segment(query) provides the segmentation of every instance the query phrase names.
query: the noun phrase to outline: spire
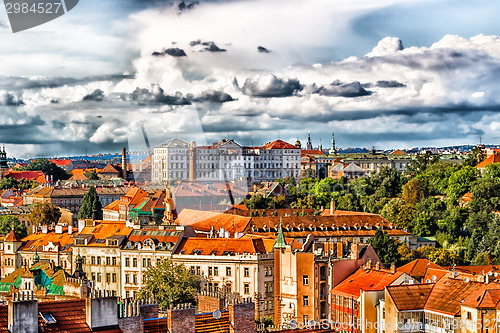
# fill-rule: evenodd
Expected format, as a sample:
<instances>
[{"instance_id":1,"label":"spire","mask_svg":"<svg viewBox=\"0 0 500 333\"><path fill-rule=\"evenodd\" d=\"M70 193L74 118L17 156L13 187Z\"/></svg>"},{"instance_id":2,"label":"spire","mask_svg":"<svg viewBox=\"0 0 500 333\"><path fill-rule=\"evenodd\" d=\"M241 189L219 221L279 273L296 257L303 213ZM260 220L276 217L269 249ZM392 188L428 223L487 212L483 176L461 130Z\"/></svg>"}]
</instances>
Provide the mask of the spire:
<instances>
[{"instance_id":1,"label":"spire","mask_svg":"<svg viewBox=\"0 0 500 333\"><path fill-rule=\"evenodd\" d=\"M38 254L37 250L36 248L35 253L32 259L33 265L33 266L37 264L39 262L40 258Z\"/></svg>"},{"instance_id":2,"label":"spire","mask_svg":"<svg viewBox=\"0 0 500 333\"><path fill-rule=\"evenodd\" d=\"M321 150L323 150L322 144L322 140L320 137L320 141L319 150L323 151Z\"/></svg>"},{"instance_id":3,"label":"spire","mask_svg":"<svg viewBox=\"0 0 500 333\"><path fill-rule=\"evenodd\" d=\"M332 146L330 154L336 154L337 152L335 142L334 134L332 131Z\"/></svg>"},{"instance_id":4,"label":"spire","mask_svg":"<svg viewBox=\"0 0 500 333\"><path fill-rule=\"evenodd\" d=\"M308 150L312 150L313 149L312 146L310 134L310 131L308 131L308 140L306 145L306 149Z\"/></svg>"},{"instance_id":5,"label":"spire","mask_svg":"<svg viewBox=\"0 0 500 333\"><path fill-rule=\"evenodd\" d=\"M286 247L286 243L282 228L282 219L280 216L280 224L276 241L273 247L275 249L285 249Z\"/></svg>"}]
</instances>

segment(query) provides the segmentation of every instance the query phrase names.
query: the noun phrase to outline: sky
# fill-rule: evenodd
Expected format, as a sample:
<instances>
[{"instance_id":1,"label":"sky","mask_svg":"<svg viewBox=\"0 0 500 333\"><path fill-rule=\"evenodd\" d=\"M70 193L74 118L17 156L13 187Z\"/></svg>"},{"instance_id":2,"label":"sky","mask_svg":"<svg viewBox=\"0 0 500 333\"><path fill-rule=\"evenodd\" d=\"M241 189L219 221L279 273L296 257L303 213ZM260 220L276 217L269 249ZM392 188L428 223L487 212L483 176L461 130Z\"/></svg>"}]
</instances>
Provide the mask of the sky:
<instances>
[{"instance_id":1,"label":"sky","mask_svg":"<svg viewBox=\"0 0 500 333\"><path fill-rule=\"evenodd\" d=\"M261 145L278 138L293 143L299 138L305 144L309 130L314 144L329 148L333 132L338 147L374 147L383 149L487 143L499 144L500 112L500 22L495 15L500 9L499 1L389 0L250 0L181 2L145 0L81 0L73 10L47 24L13 34L5 10L0 10L0 144L5 144L8 155L20 158L76 155L117 152L123 147L133 150L149 149L173 137L204 144L229 137L244 145Z\"/></svg>"}]
</instances>

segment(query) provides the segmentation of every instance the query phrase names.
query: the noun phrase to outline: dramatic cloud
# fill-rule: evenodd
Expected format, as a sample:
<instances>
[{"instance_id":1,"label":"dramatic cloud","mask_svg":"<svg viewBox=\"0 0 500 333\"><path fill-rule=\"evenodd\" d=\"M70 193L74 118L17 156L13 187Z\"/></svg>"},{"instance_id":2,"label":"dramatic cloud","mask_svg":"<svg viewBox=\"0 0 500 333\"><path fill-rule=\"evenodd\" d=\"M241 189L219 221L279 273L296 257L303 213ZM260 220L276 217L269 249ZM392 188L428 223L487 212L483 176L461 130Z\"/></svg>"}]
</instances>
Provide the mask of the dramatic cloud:
<instances>
[{"instance_id":1,"label":"dramatic cloud","mask_svg":"<svg viewBox=\"0 0 500 333\"><path fill-rule=\"evenodd\" d=\"M17 106L22 105L24 104L22 100L20 100L15 96L5 91L0 91L0 105L9 106Z\"/></svg>"},{"instance_id":2,"label":"dramatic cloud","mask_svg":"<svg viewBox=\"0 0 500 333\"><path fill-rule=\"evenodd\" d=\"M268 49L262 46L258 46L258 52L263 53L269 53L272 52Z\"/></svg>"},{"instance_id":3,"label":"dramatic cloud","mask_svg":"<svg viewBox=\"0 0 500 333\"><path fill-rule=\"evenodd\" d=\"M161 52L156 52L156 51L152 53L153 56L157 56L168 55L175 57L182 57L187 56L184 50L179 48L169 48L165 49Z\"/></svg>"},{"instance_id":4,"label":"dramatic cloud","mask_svg":"<svg viewBox=\"0 0 500 333\"><path fill-rule=\"evenodd\" d=\"M182 105L190 105L191 103L188 98L184 97L181 92L177 92L172 96L164 94L164 90L158 85L154 85L152 90L137 88L132 94L132 100L138 102L142 105L151 104Z\"/></svg>"},{"instance_id":5,"label":"dramatic cloud","mask_svg":"<svg viewBox=\"0 0 500 333\"><path fill-rule=\"evenodd\" d=\"M258 97L285 97L295 95L298 91L302 91L303 87L297 79L279 78L274 75L266 75L253 78L248 78L245 82L242 88L243 93L251 96Z\"/></svg>"},{"instance_id":6,"label":"dramatic cloud","mask_svg":"<svg viewBox=\"0 0 500 333\"><path fill-rule=\"evenodd\" d=\"M317 93L324 96L345 97L354 97L367 96L372 94L372 92L364 89L362 85L357 81L349 83L343 83L339 80L335 80L334 82L329 85L320 87L312 93Z\"/></svg>"},{"instance_id":7,"label":"dramatic cloud","mask_svg":"<svg viewBox=\"0 0 500 333\"><path fill-rule=\"evenodd\" d=\"M83 101L95 101L100 102L105 98L103 90L97 89L90 94L88 94L83 97Z\"/></svg>"}]
</instances>

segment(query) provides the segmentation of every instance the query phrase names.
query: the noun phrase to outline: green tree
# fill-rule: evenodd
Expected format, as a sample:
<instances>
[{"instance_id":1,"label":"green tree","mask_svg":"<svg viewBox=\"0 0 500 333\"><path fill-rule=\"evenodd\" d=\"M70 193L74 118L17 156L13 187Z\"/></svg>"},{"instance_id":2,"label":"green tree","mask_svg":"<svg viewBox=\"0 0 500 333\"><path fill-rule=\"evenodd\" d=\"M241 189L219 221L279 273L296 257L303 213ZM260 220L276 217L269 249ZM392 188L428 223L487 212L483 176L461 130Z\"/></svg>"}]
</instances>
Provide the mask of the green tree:
<instances>
[{"instance_id":1,"label":"green tree","mask_svg":"<svg viewBox=\"0 0 500 333\"><path fill-rule=\"evenodd\" d=\"M438 265L443 266L451 266L455 264L458 264L460 260L460 257L454 252L450 250L442 248L438 248L440 249L436 249L429 254L428 259Z\"/></svg>"},{"instance_id":2,"label":"green tree","mask_svg":"<svg viewBox=\"0 0 500 333\"><path fill-rule=\"evenodd\" d=\"M78 219L95 219L99 220L102 219L102 208L97 191L92 185L84 195L82 200L82 204L78 213Z\"/></svg>"},{"instance_id":3,"label":"green tree","mask_svg":"<svg viewBox=\"0 0 500 333\"><path fill-rule=\"evenodd\" d=\"M477 179L478 175L478 170L474 167L469 166L465 166L459 170L452 173L448 181L447 195L452 198L459 198L468 192L473 182Z\"/></svg>"},{"instance_id":4,"label":"green tree","mask_svg":"<svg viewBox=\"0 0 500 333\"><path fill-rule=\"evenodd\" d=\"M199 276L193 274L183 265L174 264L170 258L166 258L155 266L150 266L144 274L145 281L139 293L139 299L143 299L154 298L159 305L161 309L165 310L182 303L195 303L197 293L200 289L201 285L201 280Z\"/></svg>"},{"instance_id":5,"label":"green tree","mask_svg":"<svg viewBox=\"0 0 500 333\"><path fill-rule=\"evenodd\" d=\"M99 180L99 177L95 169L91 169L93 170L84 173L84 174L87 178L89 180Z\"/></svg>"},{"instance_id":6,"label":"green tree","mask_svg":"<svg viewBox=\"0 0 500 333\"><path fill-rule=\"evenodd\" d=\"M399 212L403 209L404 203L405 202L401 199L392 199L385 205L381 211L381 216L388 220L388 221L393 223L396 224L398 220L398 216Z\"/></svg>"},{"instance_id":7,"label":"green tree","mask_svg":"<svg viewBox=\"0 0 500 333\"><path fill-rule=\"evenodd\" d=\"M70 176L65 170L59 167L54 163L44 158L40 158L31 161L28 165L17 169L17 170L32 171L42 171L45 175L52 176L54 181L61 180L67 180Z\"/></svg>"},{"instance_id":8,"label":"green tree","mask_svg":"<svg viewBox=\"0 0 500 333\"><path fill-rule=\"evenodd\" d=\"M438 221L438 225L440 230L444 233L448 242L456 242L460 236L466 236L464 227L468 217L468 213L467 209L461 207L457 207L451 206L446 209L443 213L444 216L443 219Z\"/></svg>"},{"instance_id":9,"label":"green tree","mask_svg":"<svg viewBox=\"0 0 500 333\"><path fill-rule=\"evenodd\" d=\"M343 195L338 197L337 202L337 209L341 210L354 211L360 211L362 210L359 201L358 197L353 193L347 193Z\"/></svg>"},{"instance_id":10,"label":"green tree","mask_svg":"<svg viewBox=\"0 0 500 333\"><path fill-rule=\"evenodd\" d=\"M483 161L485 157L482 148L479 146L475 146L471 151L466 158L463 163L464 165L472 167L476 167L479 163Z\"/></svg>"},{"instance_id":11,"label":"green tree","mask_svg":"<svg viewBox=\"0 0 500 333\"><path fill-rule=\"evenodd\" d=\"M249 198L250 199L245 199L243 203L244 203L247 208L251 210L258 209L265 209L269 207L269 202L273 199L266 198L264 197L260 194L256 194Z\"/></svg>"},{"instance_id":12,"label":"green tree","mask_svg":"<svg viewBox=\"0 0 500 333\"><path fill-rule=\"evenodd\" d=\"M399 243L388 235L387 231L376 230L375 236L367 241L372 245L372 246L385 267L389 267L393 263L399 263L401 259L400 255L398 252Z\"/></svg>"},{"instance_id":13,"label":"green tree","mask_svg":"<svg viewBox=\"0 0 500 333\"><path fill-rule=\"evenodd\" d=\"M272 198L272 202L269 203L269 206L273 206L268 208L273 208L278 209L285 208L286 200L286 198L284 194L280 194Z\"/></svg>"},{"instance_id":14,"label":"green tree","mask_svg":"<svg viewBox=\"0 0 500 333\"><path fill-rule=\"evenodd\" d=\"M492 163L487 165L486 165L485 169L483 173L483 177L486 178L495 178L500 179L500 163Z\"/></svg>"},{"instance_id":15,"label":"green tree","mask_svg":"<svg viewBox=\"0 0 500 333\"><path fill-rule=\"evenodd\" d=\"M383 197L392 198L397 197L401 190L402 185L405 181L402 177L401 173L397 169L386 166L381 168L378 172L370 176L369 181L371 188L378 197Z\"/></svg>"},{"instance_id":16,"label":"green tree","mask_svg":"<svg viewBox=\"0 0 500 333\"><path fill-rule=\"evenodd\" d=\"M413 221L412 231L415 235L420 236L431 236L435 235L438 230L438 223L442 218L443 213L446 209L445 203L439 199L434 197L430 197L423 200L415 206L415 210L416 209Z\"/></svg>"},{"instance_id":17,"label":"green tree","mask_svg":"<svg viewBox=\"0 0 500 333\"><path fill-rule=\"evenodd\" d=\"M301 174L302 178L316 178L316 173L313 169L309 168L305 169L304 169Z\"/></svg>"},{"instance_id":18,"label":"green tree","mask_svg":"<svg viewBox=\"0 0 500 333\"><path fill-rule=\"evenodd\" d=\"M20 222L18 218L13 216L7 215L3 215L5 216L0 216L0 235L4 236L8 234L12 229L12 226L14 226L14 232L19 238L23 238L27 236L27 228L24 224Z\"/></svg>"},{"instance_id":19,"label":"green tree","mask_svg":"<svg viewBox=\"0 0 500 333\"><path fill-rule=\"evenodd\" d=\"M33 208L30 214L29 219L30 223L37 226L42 225L48 225L55 224L60 220L61 214L59 207L56 206L51 203L47 202L41 203L36 203Z\"/></svg>"},{"instance_id":20,"label":"green tree","mask_svg":"<svg viewBox=\"0 0 500 333\"><path fill-rule=\"evenodd\" d=\"M312 209L316 208L316 197L312 195L309 195L304 198L298 198L296 202L292 202L291 207L293 209Z\"/></svg>"},{"instance_id":21,"label":"green tree","mask_svg":"<svg viewBox=\"0 0 500 333\"><path fill-rule=\"evenodd\" d=\"M417 155L407 167L406 172L408 174L414 176L421 174L425 172L426 172L427 168L433 164L439 161L439 156L437 155L432 154L432 153L428 151L423 154Z\"/></svg>"},{"instance_id":22,"label":"green tree","mask_svg":"<svg viewBox=\"0 0 500 333\"><path fill-rule=\"evenodd\" d=\"M10 177L5 177L0 180L0 190L10 189L14 188L18 188L18 184L19 186L17 179Z\"/></svg>"},{"instance_id":23,"label":"green tree","mask_svg":"<svg viewBox=\"0 0 500 333\"><path fill-rule=\"evenodd\" d=\"M405 184L402 188L402 198L406 204L415 205L424 199L425 195L425 188L423 182L417 178L413 178Z\"/></svg>"}]
</instances>

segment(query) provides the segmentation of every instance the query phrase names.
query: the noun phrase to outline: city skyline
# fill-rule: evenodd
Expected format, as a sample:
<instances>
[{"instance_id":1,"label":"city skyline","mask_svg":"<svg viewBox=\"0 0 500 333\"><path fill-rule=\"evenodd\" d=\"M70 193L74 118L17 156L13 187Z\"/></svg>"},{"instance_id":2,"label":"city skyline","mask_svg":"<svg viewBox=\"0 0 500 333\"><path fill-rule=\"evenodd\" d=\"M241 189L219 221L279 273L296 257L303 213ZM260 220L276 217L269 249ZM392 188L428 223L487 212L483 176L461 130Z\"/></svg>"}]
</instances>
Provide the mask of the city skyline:
<instances>
[{"instance_id":1,"label":"city skyline","mask_svg":"<svg viewBox=\"0 0 500 333\"><path fill-rule=\"evenodd\" d=\"M5 142L9 155L19 157L77 155L113 152L126 145L132 151L156 146L170 136L189 137L202 144L226 137L246 145L254 142L270 142L277 138L293 143L299 137L302 142L310 129L316 145L328 146L334 131L338 147L408 148L418 146L444 146L479 143L496 144L499 119L500 102L496 93L496 74L500 69L500 38L496 36L499 25L493 14L499 5L493 1L471 4L464 1L383 1L376 4L365 1L342 2L312 1L293 1L284 6L280 1L203 1L199 3L155 1L92 1L82 3L66 15L45 25L17 34L10 33L5 12L0 13L0 31L5 47L0 53L0 142Z\"/></svg>"}]
</instances>

